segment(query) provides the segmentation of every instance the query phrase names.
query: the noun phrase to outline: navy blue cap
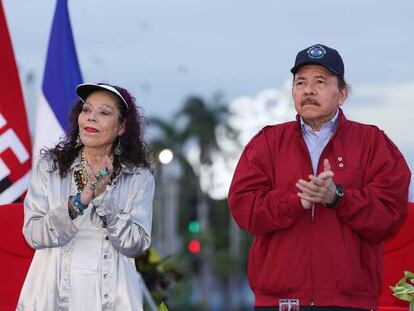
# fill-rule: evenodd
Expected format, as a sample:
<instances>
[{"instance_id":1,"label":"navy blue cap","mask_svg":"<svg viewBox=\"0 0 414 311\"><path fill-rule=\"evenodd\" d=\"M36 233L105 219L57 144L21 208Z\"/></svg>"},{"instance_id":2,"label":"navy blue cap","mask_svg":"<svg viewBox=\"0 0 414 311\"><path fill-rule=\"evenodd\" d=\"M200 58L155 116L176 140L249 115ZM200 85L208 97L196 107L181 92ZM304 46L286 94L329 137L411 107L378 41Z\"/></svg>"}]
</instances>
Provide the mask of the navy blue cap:
<instances>
[{"instance_id":1,"label":"navy blue cap","mask_svg":"<svg viewBox=\"0 0 414 311\"><path fill-rule=\"evenodd\" d=\"M292 73L295 74L299 68L305 65L314 64L320 65L331 71L333 73L337 75L344 76L344 64L342 59L340 55L337 50L331 48L321 44L315 44L299 52L296 57L294 66L291 70Z\"/></svg>"}]
</instances>

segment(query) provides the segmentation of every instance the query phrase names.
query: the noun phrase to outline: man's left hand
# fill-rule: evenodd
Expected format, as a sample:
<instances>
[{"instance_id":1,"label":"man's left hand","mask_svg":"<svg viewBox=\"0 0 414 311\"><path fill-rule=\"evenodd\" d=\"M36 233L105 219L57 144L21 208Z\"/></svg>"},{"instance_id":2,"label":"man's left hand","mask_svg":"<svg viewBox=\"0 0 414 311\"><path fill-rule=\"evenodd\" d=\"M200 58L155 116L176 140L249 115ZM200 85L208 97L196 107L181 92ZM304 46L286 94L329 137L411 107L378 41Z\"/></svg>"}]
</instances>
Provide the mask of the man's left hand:
<instances>
[{"instance_id":1,"label":"man's left hand","mask_svg":"<svg viewBox=\"0 0 414 311\"><path fill-rule=\"evenodd\" d=\"M309 181L302 179L299 180L296 185L301 192L298 193L299 197L304 200L314 203L329 204L333 202L335 198L336 194L336 186L333 180L334 174L332 170L328 159L324 159L324 171L317 176L311 175L309 177Z\"/></svg>"}]
</instances>

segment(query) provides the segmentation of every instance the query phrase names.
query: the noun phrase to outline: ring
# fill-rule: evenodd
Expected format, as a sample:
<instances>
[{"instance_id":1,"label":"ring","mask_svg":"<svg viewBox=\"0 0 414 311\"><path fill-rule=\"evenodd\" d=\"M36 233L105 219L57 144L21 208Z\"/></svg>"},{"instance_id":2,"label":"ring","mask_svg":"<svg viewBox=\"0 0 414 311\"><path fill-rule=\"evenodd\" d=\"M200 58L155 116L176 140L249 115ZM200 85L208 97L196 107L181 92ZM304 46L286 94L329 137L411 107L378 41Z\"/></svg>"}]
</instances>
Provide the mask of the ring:
<instances>
[{"instance_id":1,"label":"ring","mask_svg":"<svg viewBox=\"0 0 414 311\"><path fill-rule=\"evenodd\" d=\"M104 177L108 175L109 173L109 169L105 167L106 168L101 169L98 171L98 175L96 176L97 178L102 177Z\"/></svg>"}]
</instances>

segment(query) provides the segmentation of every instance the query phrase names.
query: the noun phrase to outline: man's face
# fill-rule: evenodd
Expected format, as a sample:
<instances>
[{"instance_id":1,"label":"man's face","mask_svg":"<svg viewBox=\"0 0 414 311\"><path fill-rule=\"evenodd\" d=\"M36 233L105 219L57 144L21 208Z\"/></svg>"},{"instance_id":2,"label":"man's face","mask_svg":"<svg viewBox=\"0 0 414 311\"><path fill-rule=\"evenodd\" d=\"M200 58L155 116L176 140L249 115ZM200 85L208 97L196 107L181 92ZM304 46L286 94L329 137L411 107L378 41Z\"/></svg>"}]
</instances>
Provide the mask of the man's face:
<instances>
[{"instance_id":1,"label":"man's face","mask_svg":"<svg viewBox=\"0 0 414 311\"><path fill-rule=\"evenodd\" d=\"M296 72L293 83L292 92L295 108L300 116L304 119L305 123L312 127L313 130L319 130L323 124L332 119L336 112L338 107L342 105L347 97L348 93L347 88L339 89L338 84L338 77L323 67L318 65L305 65Z\"/></svg>"}]
</instances>

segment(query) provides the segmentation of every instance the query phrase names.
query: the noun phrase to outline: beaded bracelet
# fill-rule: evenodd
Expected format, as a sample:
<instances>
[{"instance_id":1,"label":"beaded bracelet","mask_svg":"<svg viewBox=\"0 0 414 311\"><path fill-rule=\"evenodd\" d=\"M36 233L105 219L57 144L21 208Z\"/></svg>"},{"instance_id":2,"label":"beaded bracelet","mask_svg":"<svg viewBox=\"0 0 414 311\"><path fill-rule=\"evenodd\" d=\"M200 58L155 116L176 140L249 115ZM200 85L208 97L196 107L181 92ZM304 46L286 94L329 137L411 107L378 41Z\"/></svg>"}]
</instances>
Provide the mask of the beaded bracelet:
<instances>
[{"instance_id":1,"label":"beaded bracelet","mask_svg":"<svg viewBox=\"0 0 414 311\"><path fill-rule=\"evenodd\" d=\"M73 220L79 216L79 213L77 209L75 209L73 205L71 200L69 200L68 205L68 212L71 219L72 220Z\"/></svg>"},{"instance_id":2,"label":"beaded bracelet","mask_svg":"<svg viewBox=\"0 0 414 311\"><path fill-rule=\"evenodd\" d=\"M71 196L69 197L73 205L79 213L81 215L83 215L84 210L86 210L88 206L82 203L80 197L80 193L78 192L75 196Z\"/></svg>"}]
</instances>

